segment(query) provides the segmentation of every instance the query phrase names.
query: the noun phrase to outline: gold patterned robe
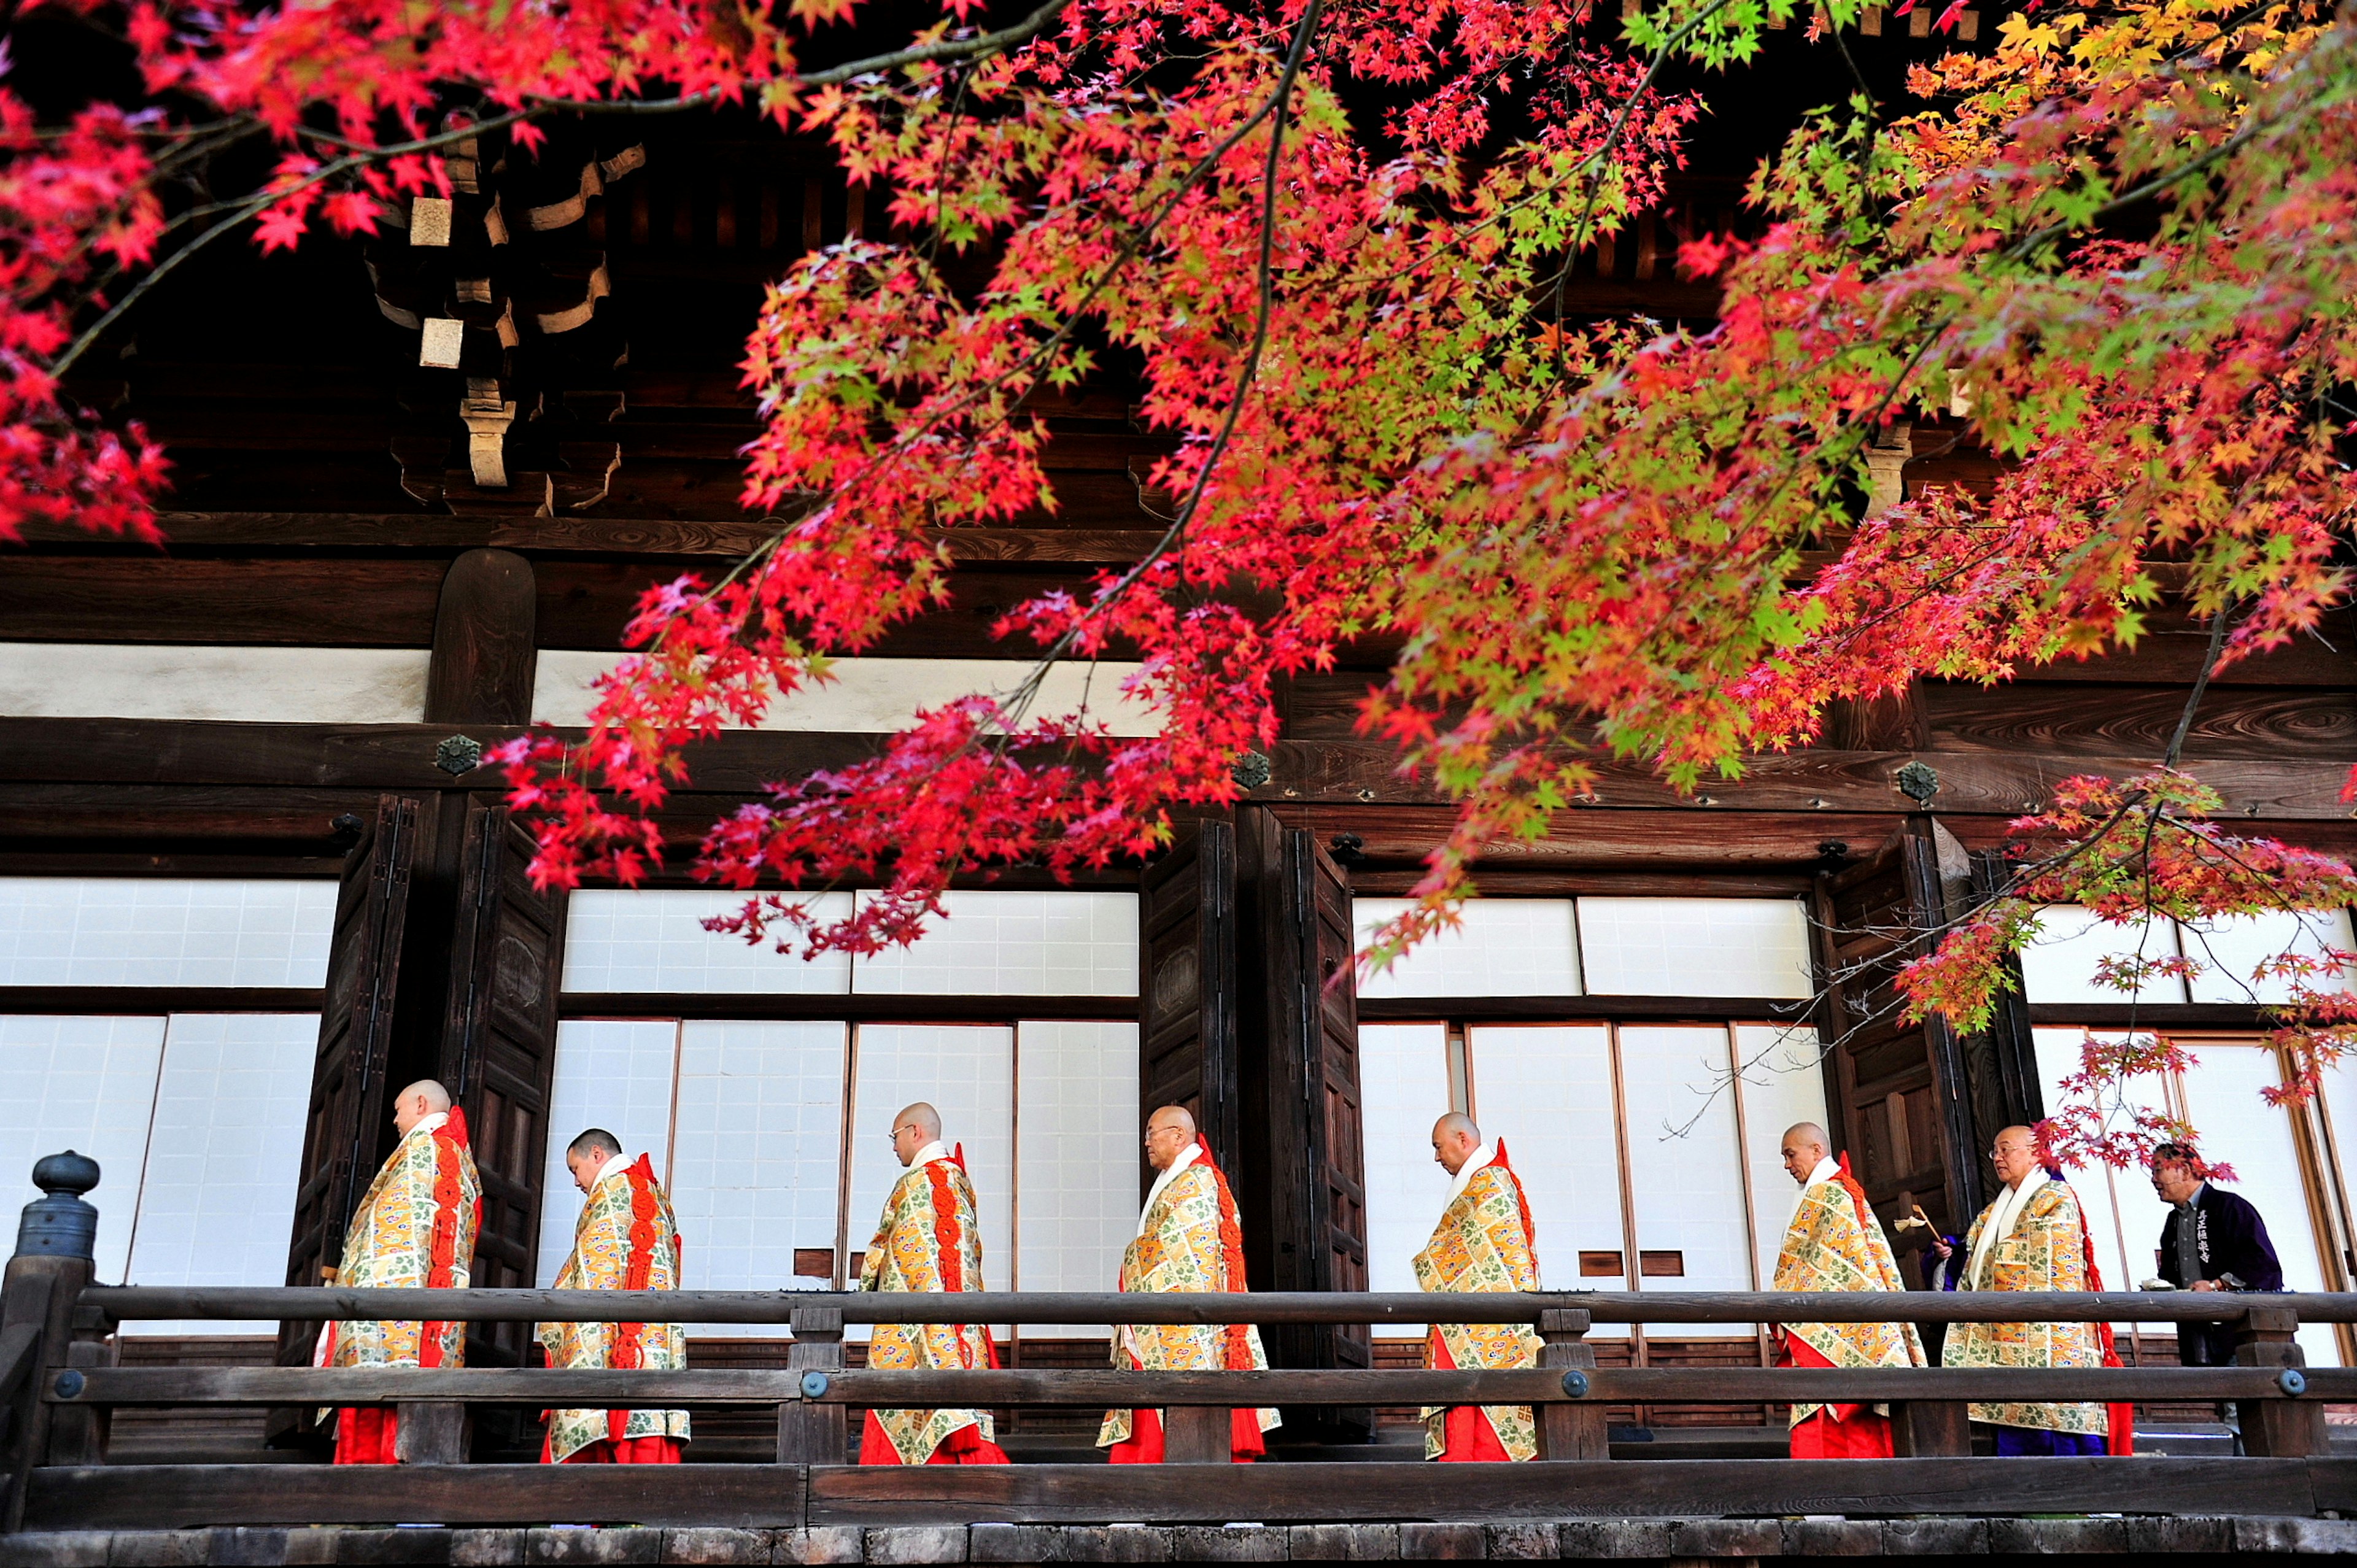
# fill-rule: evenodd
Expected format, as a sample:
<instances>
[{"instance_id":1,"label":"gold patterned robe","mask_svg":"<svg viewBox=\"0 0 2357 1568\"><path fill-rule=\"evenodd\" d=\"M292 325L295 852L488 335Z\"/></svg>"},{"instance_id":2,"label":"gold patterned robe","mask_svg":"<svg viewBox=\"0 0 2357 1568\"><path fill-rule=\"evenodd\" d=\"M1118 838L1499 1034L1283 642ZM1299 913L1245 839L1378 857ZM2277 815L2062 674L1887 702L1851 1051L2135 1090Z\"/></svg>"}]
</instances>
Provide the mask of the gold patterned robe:
<instances>
[{"instance_id":1,"label":"gold patterned robe","mask_svg":"<svg viewBox=\"0 0 2357 1568\"><path fill-rule=\"evenodd\" d=\"M554 1283L557 1290L674 1290L680 1287L682 1245L672 1207L643 1155L633 1164L616 1156L608 1164L585 1198L572 1250ZM551 1368L674 1370L686 1367L684 1331L678 1324L541 1323L536 1333ZM691 1436L689 1414L678 1410L563 1409L549 1412L547 1459L557 1463L599 1441L666 1436L684 1442Z\"/></svg>"},{"instance_id":2,"label":"gold patterned robe","mask_svg":"<svg viewBox=\"0 0 2357 1568\"><path fill-rule=\"evenodd\" d=\"M1117 1286L1124 1293L1244 1292L1247 1288L1239 1262L1232 1268L1222 1239L1219 1178L1211 1165L1199 1158L1188 1164L1148 1201L1137 1236L1125 1247ZM1114 1345L1114 1364L1155 1370L1265 1369L1268 1363L1256 1326L1242 1325L1239 1335L1220 1325L1149 1325L1117 1326ZM1133 1423L1130 1409L1108 1411L1101 1426L1097 1446L1107 1447L1130 1440ZM1264 1434L1281 1423L1276 1410L1264 1407L1254 1413Z\"/></svg>"},{"instance_id":3,"label":"gold patterned robe","mask_svg":"<svg viewBox=\"0 0 2357 1568\"><path fill-rule=\"evenodd\" d=\"M1779 1292L1902 1292L1907 1289L1882 1227L1842 1180L1829 1177L1805 1187L1781 1245L1770 1289ZM1782 1324L1781 1332L1806 1344L1836 1368L1907 1367L1927 1364L1917 1329L1910 1323ZM1795 1404L1789 1423L1796 1427L1824 1407L1817 1404Z\"/></svg>"},{"instance_id":4,"label":"gold patterned robe","mask_svg":"<svg viewBox=\"0 0 2357 1568\"><path fill-rule=\"evenodd\" d=\"M927 1158L928 1149L899 1177L887 1199L877 1230L862 1261L858 1289L883 1292L967 1292L985 1290L983 1252L975 1197L966 1170L946 1153ZM989 1368L995 1360L986 1326L959 1324L875 1325L867 1351L867 1367L879 1370ZM971 1426L984 1444L995 1442L993 1419L986 1411L952 1410L872 1410L868 1418L879 1424L902 1465L925 1465L946 1439Z\"/></svg>"},{"instance_id":5,"label":"gold patterned robe","mask_svg":"<svg viewBox=\"0 0 2357 1568\"><path fill-rule=\"evenodd\" d=\"M1540 1284L1525 1197L1508 1167L1494 1158L1474 1171L1463 1189L1449 1202L1425 1249L1412 1261L1419 1289L1432 1293L1535 1292ZM1512 1324L1438 1324L1431 1331L1457 1369L1523 1369L1536 1367L1541 1341L1528 1326ZM1532 1407L1480 1407L1510 1459L1527 1462L1537 1456L1536 1432ZM1446 1449L1447 1406L1426 1408L1425 1457L1437 1460ZM1426 1366L1439 1365L1427 1348Z\"/></svg>"},{"instance_id":6,"label":"gold patterned robe","mask_svg":"<svg viewBox=\"0 0 2357 1568\"><path fill-rule=\"evenodd\" d=\"M2046 1179L2022 1204L2005 1237L1996 1240L1984 1257L1976 1257L1979 1242L1997 1204L1992 1204L1976 1219L1964 1241L1969 1269L1961 1287L1967 1290L2078 1292L2088 1289L2080 1206L2068 1184ZM1975 1323L1952 1325L1945 1341L1943 1364L1949 1367L2093 1368L2103 1365L2094 1325L2083 1323ZM1969 1408L1972 1420L1992 1424L2104 1436L2110 1428L2104 1405L2091 1403L1975 1403Z\"/></svg>"},{"instance_id":7,"label":"gold patterned robe","mask_svg":"<svg viewBox=\"0 0 2357 1568\"><path fill-rule=\"evenodd\" d=\"M362 1196L346 1232L337 1284L355 1288L466 1288L479 1218L479 1182L460 1112L425 1116L403 1138ZM462 1367L466 1325L458 1323L339 1321L324 1329L317 1364L334 1367Z\"/></svg>"}]
</instances>

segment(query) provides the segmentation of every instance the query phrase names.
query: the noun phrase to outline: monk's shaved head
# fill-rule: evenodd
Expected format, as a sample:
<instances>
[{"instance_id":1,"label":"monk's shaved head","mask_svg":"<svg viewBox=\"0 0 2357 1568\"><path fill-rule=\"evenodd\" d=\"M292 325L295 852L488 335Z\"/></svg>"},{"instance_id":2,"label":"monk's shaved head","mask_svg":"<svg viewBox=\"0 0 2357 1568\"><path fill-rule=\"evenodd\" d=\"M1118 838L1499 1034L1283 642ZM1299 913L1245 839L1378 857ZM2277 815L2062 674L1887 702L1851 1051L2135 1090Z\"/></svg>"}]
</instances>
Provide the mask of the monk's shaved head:
<instances>
[{"instance_id":1,"label":"monk's shaved head","mask_svg":"<svg viewBox=\"0 0 2357 1568\"><path fill-rule=\"evenodd\" d=\"M397 1133L404 1138L414 1126L427 1116L448 1112L452 1106L452 1098L445 1086L436 1080L420 1079L406 1086L393 1098L393 1113Z\"/></svg>"},{"instance_id":2,"label":"monk's shaved head","mask_svg":"<svg viewBox=\"0 0 2357 1568\"><path fill-rule=\"evenodd\" d=\"M1830 1155L1830 1139L1824 1128L1813 1121L1792 1124L1783 1134L1781 1150L1783 1166L1795 1182L1805 1187L1821 1162Z\"/></svg>"},{"instance_id":3,"label":"monk's shaved head","mask_svg":"<svg viewBox=\"0 0 2357 1568\"><path fill-rule=\"evenodd\" d=\"M1440 1117L1434 1125L1430 1139L1435 1159L1453 1178L1479 1148L1481 1141L1479 1128L1469 1115L1452 1111Z\"/></svg>"},{"instance_id":4,"label":"monk's shaved head","mask_svg":"<svg viewBox=\"0 0 2357 1568\"><path fill-rule=\"evenodd\" d=\"M1148 1163L1157 1170L1168 1169L1186 1148L1196 1141L1198 1131L1196 1121L1191 1112L1182 1105L1166 1105L1157 1109L1148 1118L1144 1142Z\"/></svg>"},{"instance_id":5,"label":"monk's shaved head","mask_svg":"<svg viewBox=\"0 0 2357 1568\"><path fill-rule=\"evenodd\" d=\"M896 1115L894 1125L896 1131L902 1126L912 1126L927 1142L939 1140L942 1135L942 1122L938 1111L928 1102L913 1102L901 1109Z\"/></svg>"}]
</instances>

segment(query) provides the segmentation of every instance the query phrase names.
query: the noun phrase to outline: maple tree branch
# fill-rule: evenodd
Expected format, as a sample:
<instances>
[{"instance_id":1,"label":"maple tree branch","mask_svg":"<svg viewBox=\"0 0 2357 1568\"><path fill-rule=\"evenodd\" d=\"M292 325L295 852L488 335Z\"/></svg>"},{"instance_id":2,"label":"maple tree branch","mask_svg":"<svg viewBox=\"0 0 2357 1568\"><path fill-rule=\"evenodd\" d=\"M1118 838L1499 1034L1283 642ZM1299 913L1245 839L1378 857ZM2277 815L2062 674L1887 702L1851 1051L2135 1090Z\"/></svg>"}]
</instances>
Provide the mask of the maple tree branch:
<instances>
[{"instance_id":1,"label":"maple tree branch","mask_svg":"<svg viewBox=\"0 0 2357 1568\"><path fill-rule=\"evenodd\" d=\"M1071 0L1048 0L1026 18L996 32L964 39L947 39L864 59L820 71L798 75L791 80L797 86L825 86L845 84L861 76L912 65L969 59L998 51L1026 41L1046 28L1067 6Z\"/></svg>"},{"instance_id":2,"label":"maple tree branch","mask_svg":"<svg viewBox=\"0 0 2357 1568\"><path fill-rule=\"evenodd\" d=\"M2162 766L2175 768L2223 647L2227 628L2232 618L2229 607L2222 606L2213 618L2205 655L2165 753Z\"/></svg>"}]
</instances>

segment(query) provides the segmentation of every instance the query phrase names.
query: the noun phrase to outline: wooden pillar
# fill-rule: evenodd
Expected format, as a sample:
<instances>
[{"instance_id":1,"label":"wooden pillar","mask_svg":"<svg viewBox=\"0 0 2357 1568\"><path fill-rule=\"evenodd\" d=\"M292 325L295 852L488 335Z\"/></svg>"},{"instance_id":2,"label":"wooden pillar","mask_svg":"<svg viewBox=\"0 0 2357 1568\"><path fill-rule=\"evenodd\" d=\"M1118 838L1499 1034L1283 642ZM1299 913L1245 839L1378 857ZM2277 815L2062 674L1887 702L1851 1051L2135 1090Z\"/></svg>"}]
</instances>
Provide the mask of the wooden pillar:
<instances>
[{"instance_id":1,"label":"wooden pillar","mask_svg":"<svg viewBox=\"0 0 2357 1568\"><path fill-rule=\"evenodd\" d=\"M777 1462L783 1465L844 1465L848 1457L846 1407L839 1404L823 1404L805 1400L778 1405ZM844 1313L839 1306L795 1307L791 1317L792 1338L787 1364L791 1369L832 1372L844 1368Z\"/></svg>"},{"instance_id":2,"label":"wooden pillar","mask_svg":"<svg viewBox=\"0 0 2357 1568\"><path fill-rule=\"evenodd\" d=\"M429 724L520 725L529 723L535 668L536 582L531 563L511 552L479 548L457 558L444 580L437 609L423 719Z\"/></svg>"},{"instance_id":3,"label":"wooden pillar","mask_svg":"<svg viewBox=\"0 0 2357 1568\"><path fill-rule=\"evenodd\" d=\"M1601 1460L1609 1459L1608 1411L1604 1403L1585 1402L1551 1402L1537 1407L1538 1457L1543 1460ZM1542 1311L1537 1327L1544 1344L1539 1358L1541 1367L1560 1372L1573 1369L1592 1370L1596 1365L1595 1353L1584 1341L1592 1321L1585 1309L1549 1309Z\"/></svg>"},{"instance_id":4,"label":"wooden pillar","mask_svg":"<svg viewBox=\"0 0 2357 1568\"><path fill-rule=\"evenodd\" d=\"M2325 1455L2329 1446L2323 1402L2312 1398L2254 1400L2239 1402L2244 1451L2250 1455L2286 1458ZM2235 1365L2281 1369L2305 1367L2304 1351L2295 1339L2298 1319L2293 1307L2254 1299L2235 1333Z\"/></svg>"}]
</instances>

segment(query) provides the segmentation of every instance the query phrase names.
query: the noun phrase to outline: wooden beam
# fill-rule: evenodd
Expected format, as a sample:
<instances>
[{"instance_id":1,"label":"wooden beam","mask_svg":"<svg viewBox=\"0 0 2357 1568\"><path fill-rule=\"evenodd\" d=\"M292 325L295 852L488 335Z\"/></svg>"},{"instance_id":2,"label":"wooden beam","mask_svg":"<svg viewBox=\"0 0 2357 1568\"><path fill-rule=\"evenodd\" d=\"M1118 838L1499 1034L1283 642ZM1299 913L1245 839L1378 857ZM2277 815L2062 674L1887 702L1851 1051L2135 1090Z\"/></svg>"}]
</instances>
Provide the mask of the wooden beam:
<instances>
[{"instance_id":1,"label":"wooden beam","mask_svg":"<svg viewBox=\"0 0 2357 1568\"><path fill-rule=\"evenodd\" d=\"M431 514L273 511L179 511L158 514L174 558L156 561L153 549L101 540L79 529L33 526L27 536L39 555L21 558L36 575L48 573L60 563L55 551L119 551L169 573L187 573L191 551L256 551L298 553L317 550L429 553L446 558L455 551L497 547L543 556L568 554L740 558L775 535L777 526L748 520L703 520L604 515L533 519L467 518ZM1152 527L1110 528L1084 523L1069 526L942 529L939 536L956 560L982 564L1028 562L1115 564L1139 560L1162 535ZM433 575L421 576L430 617Z\"/></svg>"},{"instance_id":2,"label":"wooden beam","mask_svg":"<svg viewBox=\"0 0 2357 1568\"><path fill-rule=\"evenodd\" d=\"M444 565L437 560L267 559L176 559L149 551L120 556L0 555L0 610L9 639L42 641L218 643L317 646L425 647L432 636Z\"/></svg>"},{"instance_id":3,"label":"wooden beam","mask_svg":"<svg viewBox=\"0 0 2357 1568\"><path fill-rule=\"evenodd\" d=\"M317 1013L322 1009L324 993L320 988L265 987L0 985L0 1015L45 1015L97 1016L148 1016L176 1014Z\"/></svg>"},{"instance_id":4,"label":"wooden beam","mask_svg":"<svg viewBox=\"0 0 2357 1568\"><path fill-rule=\"evenodd\" d=\"M906 1525L1013 1519L1039 1522L1501 1519L2029 1513L2144 1512L2162 1502L2149 1465L2095 1458L1563 1462L1467 1466L1276 1463L1204 1469L1184 1466L868 1466L811 1470L808 1480L811 1524ZM2164 1506L2186 1513L2312 1514L2319 1479L2357 1472L2357 1460L2169 1459Z\"/></svg>"},{"instance_id":5,"label":"wooden beam","mask_svg":"<svg viewBox=\"0 0 2357 1568\"><path fill-rule=\"evenodd\" d=\"M1690 998L1587 995L1577 996L1371 997L1361 996L1358 1015L1365 1022L1454 1020L1484 1021L1568 1021L1591 1019L1632 1022L1754 1022L1792 1024L1802 1019L1812 1004L1808 999L1730 998Z\"/></svg>"},{"instance_id":6,"label":"wooden beam","mask_svg":"<svg viewBox=\"0 0 2357 1568\"><path fill-rule=\"evenodd\" d=\"M21 782L261 785L415 790L487 787L496 780L482 772L454 778L434 767L435 748L450 726L421 725L291 725L91 718L0 718L0 744ZM1756 758L1749 779L1684 800L1639 766L1600 763L1598 801L1566 813L1561 831L1570 839L1617 811L1648 815L1642 832L1661 837L1660 812L1679 812L1682 838L1658 858L1708 859L1716 819L1744 820L1755 813L1906 812L1913 804L1897 791L1894 776L1908 761L1924 761L1940 774L1934 815L2010 817L2040 801L2055 779L2076 772L2128 777L2147 768L2148 759L1961 753L1838 753L1819 751ZM748 797L770 781L845 766L875 754L884 736L816 732L733 731L689 748L692 786L678 797L684 811L696 794ZM1266 804L1446 804L1435 791L1394 777L1395 755L1378 746L1280 742L1275 779L1247 798ZM2193 761L2187 769L2262 820L2340 822L2351 813L2339 799L2349 759ZM468 732L489 746L517 733L511 726L481 725Z\"/></svg>"},{"instance_id":7,"label":"wooden beam","mask_svg":"<svg viewBox=\"0 0 2357 1568\"><path fill-rule=\"evenodd\" d=\"M2028 1004L2027 1012L2032 1026L2072 1026L2126 1029L2131 1015L2138 1030L2190 1031L2198 1030L2264 1031L2278 1026L2266 1007L2233 1004L2158 1004L2132 1001L2124 994L2117 1003Z\"/></svg>"},{"instance_id":8,"label":"wooden beam","mask_svg":"<svg viewBox=\"0 0 2357 1568\"><path fill-rule=\"evenodd\" d=\"M48 1402L83 1406L361 1405L475 1402L702 1407L803 1402L865 1408L1356 1405L1684 1404L1946 1401L1952 1402L2185 1402L2288 1401L2275 1367L2087 1369L1928 1368L1802 1369L1746 1367L1585 1368L1586 1392L1567 1391L1562 1368L1489 1370L1284 1369L1258 1371L1147 1371L1095 1368L823 1371L824 1385L813 1393L802 1369L634 1371L532 1369L92 1368L46 1393ZM2307 1407L2357 1396L2357 1369L2305 1368Z\"/></svg>"},{"instance_id":9,"label":"wooden beam","mask_svg":"<svg viewBox=\"0 0 2357 1568\"><path fill-rule=\"evenodd\" d=\"M2258 1298L2228 1293L1893 1293L1597 1292L1437 1294L1409 1292L1117 1294L1114 1293L974 1292L961 1295L958 1313L965 1322L1061 1324L1388 1323L1535 1323L1547 1309L1586 1310L1596 1322L1629 1323L2138 1321L2239 1323ZM80 1299L117 1321L164 1319L436 1319L449 1321L679 1321L778 1324L796 1311L838 1306L851 1323L938 1322L941 1304L925 1296L860 1292L737 1291L562 1291L512 1287L464 1290L161 1286L91 1286ZM2268 1310L2296 1313L2303 1323L2357 1322L2357 1294L2285 1293L2263 1298Z\"/></svg>"},{"instance_id":10,"label":"wooden beam","mask_svg":"<svg viewBox=\"0 0 2357 1568\"><path fill-rule=\"evenodd\" d=\"M688 993L565 993L559 997L559 1015L567 1018L671 1018L748 1021L848 1020L939 1023L1068 1019L1134 1022L1137 1006L1135 995L1095 996L865 994L802 994Z\"/></svg>"},{"instance_id":11,"label":"wooden beam","mask_svg":"<svg viewBox=\"0 0 2357 1568\"><path fill-rule=\"evenodd\" d=\"M424 1518L458 1526L565 1521L711 1527L902 1526L1013 1520L1044 1522L1479 1519L2145 1513L2160 1505L2187 1515L2312 1517L2321 1496L2341 1498L2357 1488L2357 1459L2170 1458L2163 1487L2149 1464L2072 1457L1536 1463L1469 1466L1304 1463L1219 1466L795 1466L769 1465L427 1466L235 1466L56 1467L33 1472L25 1525L29 1530L113 1530L395 1522Z\"/></svg>"}]
</instances>

